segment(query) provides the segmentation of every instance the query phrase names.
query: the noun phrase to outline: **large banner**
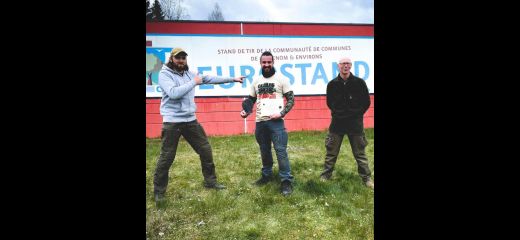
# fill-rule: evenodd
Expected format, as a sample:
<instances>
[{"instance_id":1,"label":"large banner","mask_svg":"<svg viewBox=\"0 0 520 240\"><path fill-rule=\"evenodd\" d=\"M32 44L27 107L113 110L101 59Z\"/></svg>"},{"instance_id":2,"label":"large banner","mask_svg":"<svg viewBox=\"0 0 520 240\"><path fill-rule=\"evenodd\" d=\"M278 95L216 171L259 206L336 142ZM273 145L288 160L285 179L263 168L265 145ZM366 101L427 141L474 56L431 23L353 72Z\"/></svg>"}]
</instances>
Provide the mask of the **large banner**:
<instances>
[{"instance_id":1,"label":"large banner","mask_svg":"<svg viewBox=\"0 0 520 240\"><path fill-rule=\"evenodd\" d=\"M187 62L190 70L205 75L232 77L243 75L247 77L243 83L230 83L215 85L197 85L195 92L196 96L247 96L253 80L256 76L261 75L260 58L261 53L267 50L274 54L274 66L278 74L281 74L289 80L295 95L326 95L326 84L338 75L337 62L344 57L349 57L353 62L351 73L366 81L370 93L374 93L374 37L350 37L346 36L332 37L266 36L220 35L185 35L163 34L147 34L146 39L149 45L146 50L146 97L161 97L161 90L158 84L158 74L162 66L169 57L171 49L178 47L183 48L188 54Z\"/></svg>"}]
</instances>

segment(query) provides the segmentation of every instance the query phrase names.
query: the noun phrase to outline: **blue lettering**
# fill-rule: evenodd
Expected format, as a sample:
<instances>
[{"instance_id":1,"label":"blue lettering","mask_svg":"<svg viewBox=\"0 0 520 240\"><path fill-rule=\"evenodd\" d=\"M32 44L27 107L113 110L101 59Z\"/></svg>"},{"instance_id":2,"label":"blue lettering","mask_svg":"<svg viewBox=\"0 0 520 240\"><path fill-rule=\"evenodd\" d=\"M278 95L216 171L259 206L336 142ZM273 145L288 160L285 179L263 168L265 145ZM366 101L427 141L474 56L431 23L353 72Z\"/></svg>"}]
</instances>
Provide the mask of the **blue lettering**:
<instances>
[{"instance_id":1,"label":"blue lettering","mask_svg":"<svg viewBox=\"0 0 520 240\"><path fill-rule=\"evenodd\" d=\"M214 85L210 84L201 84L203 85L199 85L199 89L201 90L210 89L214 89ZM198 67L197 70L198 68L199 75L204 75L203 72L206 71L211 71L211 67Z\"/></svg>"},{"instance_id":2,"label":"blue lettering","mask_svg":"<svg viewBox=\"0 0 520 240\"><path fill-rule=\"evenodd\" d=\"M292 64L283 64L280 69L281 69L281 73L285 76L289 78L290 84L293 85L295 80L293 75L285 70L287 68L292 68Z\"/></svg>"},{"instance_id":3,"label":"blue lettering","mask_svg":"<svg viewBox=\"0 0 520 240\"><path fill-rule=\"evenodd\" d=\"M253 77L255 73L255 71L253 67L245 65L241 65L243 66L240 66L240 70L241 76L245 76L246 77L242 83L242 88L246 88L247 86L247 84L248 80L251 85L253 81Z\"/></svg>"},{"instance_id":4,"label":"blue lettering","mask_svg":"<svg viewBox=\"0 0 520 240\"><path fill-rule=\"evenodd\" d=\"M311 64L309 63L305 63L307 64L295 64L295 67L300 68L301 68L302 80L302 85L306 85L306 73L305 68L310 67L311 67Z\"/></svg>"},{"instance_id":5,"label":"blue lettering","mask_svg":"<svg viewBox=\"0 0 520 240\"><path fill-rule=\"evenodd\" d=\"M219 86L225 89L228 89L233 87L235 83L236 82L229 82L231 83L220 84ZM229 66L229 76L234 78L235 76L234 66ZM220 76L221 76L221 68L219 65L217 68L217 75Z\"/></svg>"},{"instance_id":6,"label":"blue lettering","mask_svg":"<svg viewBox=\"0 0 520 240\"><path fill-rule=\"evenodd\" d=\"M311 84L313 85L315 84L317 79L323 79L326 85L328 82L327 77L325 73L325 71L322 65L322 63L318 63L315 70Z\"/></svg>"},{"instance_id":7,"label":"blue lettering","mask_svg":"<svg viewBox=\"0 0 520 240\"><path fill-rule=\"evenodd\" d=\"M332 62L332 78L334 78L338 76L339 72L338 66L337 62Z\"/></svg>"},{"instance_id":8,"label":"blue lettering","mask_svg":"<svg viewBox=\"0 0 520 240\"><path fill-rule=\"evenodd\" d=\"M355 61L354 64L354 71L355 69L354 75L359 77L366 81L368 79L369 73L369 67L367 63L363 61ZM359 74L360 66L363 66L364 70L364 75L362 78Z\"/></svg>"}]
</instances>

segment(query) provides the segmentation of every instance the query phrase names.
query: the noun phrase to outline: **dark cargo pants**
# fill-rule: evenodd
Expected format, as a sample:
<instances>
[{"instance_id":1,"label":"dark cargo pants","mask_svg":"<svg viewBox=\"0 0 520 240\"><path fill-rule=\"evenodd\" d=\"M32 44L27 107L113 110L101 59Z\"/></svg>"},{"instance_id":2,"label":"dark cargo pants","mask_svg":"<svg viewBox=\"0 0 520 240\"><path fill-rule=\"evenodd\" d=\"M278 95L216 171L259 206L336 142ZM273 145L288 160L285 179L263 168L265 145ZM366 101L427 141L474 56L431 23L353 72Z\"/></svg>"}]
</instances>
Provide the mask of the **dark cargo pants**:
<instances>
[{"instance_id":1,"label":"dark cargo pants","mask_svg":"<svg viewBox=\"0 0 520 240\"><path fill-rule=\"evenodd\" d=\"M181 136L183 136L200 157L202 172L206 184L211 184L216 183L216 178L215 167L213 161L212 150L205 132L201 125L195 120L195 121L183 123L174 123L164 122L162 129L162 144L160 156L156 166L154 177L154 193L164 194L168 183L169 170L175 158L177 147Z\"/></svg>"},{"instance_id":2,"label":"dark cargo pants","mask_svg":"<svg viewBox=\"0 0 520 240\"><path fill-rule=\"evenodd\" d=\"M371 176L371 172L369 168L368 161L365 153L365 149L368 144L364 133L361 135L347 135L350 142L353 155L357 163L358 168L358 172L363 181L365 182L369 180ZM340 151L341 145L345 134L338 134L329 132L325 140L326 151L327 151L325 159L324 170L321 175L324 176L331 176Z\"/></svg>"}]
</instances>

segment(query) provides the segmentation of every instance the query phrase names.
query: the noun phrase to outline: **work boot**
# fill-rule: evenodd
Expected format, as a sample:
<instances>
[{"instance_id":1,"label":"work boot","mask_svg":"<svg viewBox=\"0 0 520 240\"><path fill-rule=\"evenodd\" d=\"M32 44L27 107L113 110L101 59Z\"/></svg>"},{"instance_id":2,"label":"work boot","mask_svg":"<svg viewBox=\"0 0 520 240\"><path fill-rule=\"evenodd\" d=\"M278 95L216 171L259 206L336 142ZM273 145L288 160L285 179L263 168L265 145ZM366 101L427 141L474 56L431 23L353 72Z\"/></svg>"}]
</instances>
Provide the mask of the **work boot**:
<instances>
[{"instance_id":1,"label":"work boot","mask_svg":"<svg viewBox=\"0 0 520 240\"><path fill-rule=\"evenodd\" d=\"M282 181L281 186L281 191L283 196L287 196L291 194L292 192L292 183L288 180L284 180L286 181Z\"/></svg>"},{"instance_id":2,"label":"work boot","mask_svg":"<svg viewBox=\"0 0 520 240\"><path fill-rule=\"evenodd\" d=\"M205 183L204 186L206 188L208 188L218 190L226 189L226 186L223 185L219 183L213 183L209 184Z\"/></svg>"}]
</instances>

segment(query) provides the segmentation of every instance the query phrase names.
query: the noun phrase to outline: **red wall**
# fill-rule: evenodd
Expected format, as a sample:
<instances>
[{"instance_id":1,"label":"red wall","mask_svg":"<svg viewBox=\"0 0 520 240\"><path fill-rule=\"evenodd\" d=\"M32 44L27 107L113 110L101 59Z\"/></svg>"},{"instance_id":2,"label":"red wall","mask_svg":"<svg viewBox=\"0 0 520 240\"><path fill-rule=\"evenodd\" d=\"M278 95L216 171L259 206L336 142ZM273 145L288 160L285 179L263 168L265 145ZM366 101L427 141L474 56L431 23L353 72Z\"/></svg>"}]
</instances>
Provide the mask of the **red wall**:
<instances>
[{"instance_id":1,"label":"red wall","mask_svg":"<svg viewBox=\"0 0 520 240\"><path fill-rule=\"evenodd\" d=\"M239 114L241 107L242 97L231 97L209 98L197 97L195 101L197 105L197 119L203 126L208 135L231 135L244 133L244 121ZM283 35L306 36L373 36L373 25L369 24L363 25L341 24L299 24L277 23L251 23L243 22L242 27L243 35ZM325 96L295 96L295 105L285 118L285 125L288 131L311 130L326 130L330 123L330 110L326 107ZM177 22L146 22L146 33L167 34L241 34L241 24L236 22L217 23L194 21L181 21ZM148 98L146 102L146 136L150 138L160 137L162 124L162 117L159 113L160 99L156 98ZM373 114L374 106L374 95L371 94L371 105L364 117L365 128L374 128ZM254 115L247 117L247 133L254 133L255 122ZM146 46L153 46L153 42L148 42Z\"/></svg>"},{"instance_id":2,"label":"red wall","mask_svg":"<svg viewBox=\"0 0 520 240\"><path fill-rule=\"evenodd\" d=\"M230 97L222 98L196 98L197 109L196 116L208 135L231 135L244 133L244 120L240 117L239 113L242 109L241 104L242 98ZM326 105L326 100L325 96L296 96L294 108L285 116L285 124L288 131L311 130L323 130L328 129L331 117L330 112ZM160 99L146 99L146 136L151 138L160 137L162 122L162 117L159 112L160 104ZM374 128L374 95L371 95L371 106L364 116L364 120L365 128ZM247 133L254 133L255 123L254 113L247 118Z\"/></svg>"}]
</instances>

